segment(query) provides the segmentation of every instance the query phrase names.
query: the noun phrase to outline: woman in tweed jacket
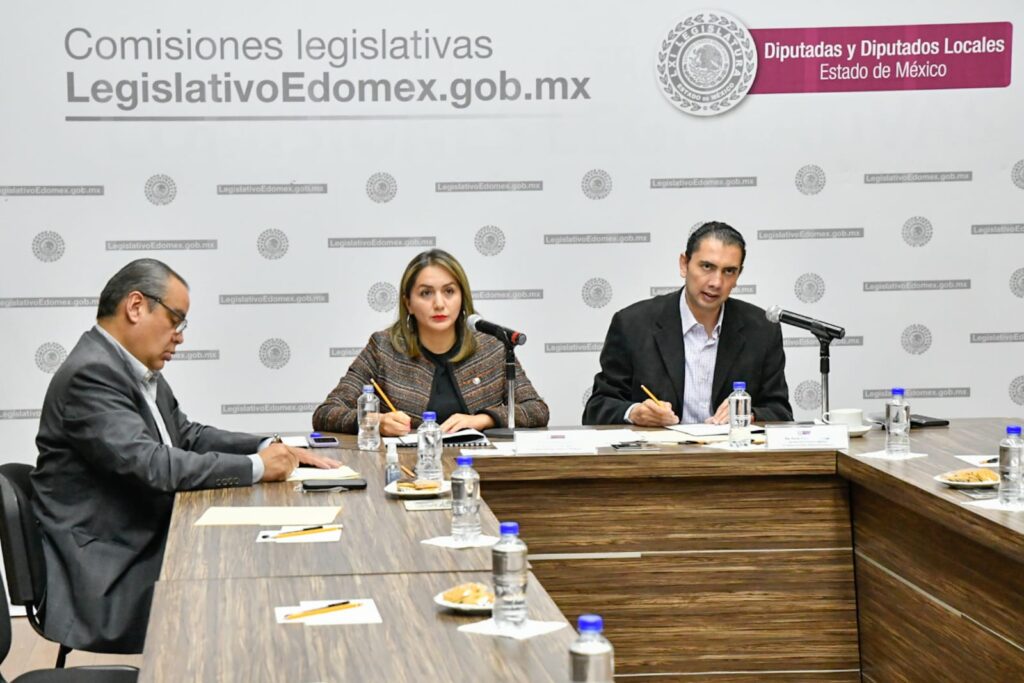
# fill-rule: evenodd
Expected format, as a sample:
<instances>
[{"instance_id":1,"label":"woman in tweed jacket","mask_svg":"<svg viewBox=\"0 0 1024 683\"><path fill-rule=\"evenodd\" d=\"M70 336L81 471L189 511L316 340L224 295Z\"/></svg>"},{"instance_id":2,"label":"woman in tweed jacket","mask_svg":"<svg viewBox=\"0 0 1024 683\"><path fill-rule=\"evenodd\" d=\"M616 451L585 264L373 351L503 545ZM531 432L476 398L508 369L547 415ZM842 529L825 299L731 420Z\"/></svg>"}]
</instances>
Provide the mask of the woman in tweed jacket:
<instances>
[{"instance_id":1,"label":"woman in tweed jacket","mask_svg":"<svg viewBox=\"0 0 1024 683\"><path fill-rule=\"evenodd\" d=\"M439 410L438 419L444 432L467 428L484 429L507 426L506 382L504 368L505 348L497 339L469 330L465 319L474 312L471 290L461 265L449 253L436 249L418 254L407 267L401 279L398 320L387 330L376 332L332 392L313 413L313 429L355 434L358 430L356 404L363 387L375 379L399 412L382 412L381 434L389 436L407 434L419 424L421 414L439 402L451 410ZM539 396L517 361L516 368L516 427L540 427L548 425L549 408Z\"/></svg>"}]
</instances>

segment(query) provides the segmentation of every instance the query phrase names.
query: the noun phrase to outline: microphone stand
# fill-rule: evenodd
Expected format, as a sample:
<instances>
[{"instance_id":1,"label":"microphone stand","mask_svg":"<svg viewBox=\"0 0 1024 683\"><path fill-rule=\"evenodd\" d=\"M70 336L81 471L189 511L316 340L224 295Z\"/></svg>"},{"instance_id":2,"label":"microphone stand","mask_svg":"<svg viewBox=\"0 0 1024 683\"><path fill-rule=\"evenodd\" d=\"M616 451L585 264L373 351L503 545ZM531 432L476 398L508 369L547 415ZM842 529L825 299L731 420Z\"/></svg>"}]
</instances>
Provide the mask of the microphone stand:
<instances>
[{"instance_id":1,"label":"microphone stand","mask_svg":"<svg viewBox=\"0 0 1024 683\"><path fill-rule=\"evenodd\" d=\"M488 436L500 439L514 439L515 426L515 391L516 385L515 346L505 333L501 338L505 346L505 369L507 392L508 415L506 428L493 428L486 431Z\"/></svg>"},{"instance_id":2,"label":"microphone stand","mask_svg":"<svg viewBox=\"0 0 1024 683\"><path fill-rule=\"evenodd\" d=\"M821 376L821 418L824 423L826 413L829 411L829 386L828 381L830 369L830 347L833 337L829 335L814 333L818 340L820 349L819 356L819 360Z\"/></svg>"}]
</instances>

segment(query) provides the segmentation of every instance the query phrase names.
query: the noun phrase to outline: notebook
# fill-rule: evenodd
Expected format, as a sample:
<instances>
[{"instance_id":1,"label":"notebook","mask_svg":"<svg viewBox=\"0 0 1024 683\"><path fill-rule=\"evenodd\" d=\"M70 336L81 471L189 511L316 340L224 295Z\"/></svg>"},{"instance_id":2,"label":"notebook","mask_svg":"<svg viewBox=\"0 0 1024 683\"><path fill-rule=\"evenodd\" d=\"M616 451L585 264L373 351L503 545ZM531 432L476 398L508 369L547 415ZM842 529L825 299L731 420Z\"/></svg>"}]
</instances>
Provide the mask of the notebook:
<instances>
[{"instance_id":1,"label":"notebook","mask_svg":"<svg viewBox=\"0 0 1024 683\"><path fill-rule=\"evenodd\" d=\"M486 435L475 429L463 429L443 435L443 446L448 447L485 447L490 445L490 441ZM415 432L404 436L396 437L388 437L384 438L384 443L394 442L400 447L416 447L418 443L418 437Z\"/></svg>"}]
</instances>

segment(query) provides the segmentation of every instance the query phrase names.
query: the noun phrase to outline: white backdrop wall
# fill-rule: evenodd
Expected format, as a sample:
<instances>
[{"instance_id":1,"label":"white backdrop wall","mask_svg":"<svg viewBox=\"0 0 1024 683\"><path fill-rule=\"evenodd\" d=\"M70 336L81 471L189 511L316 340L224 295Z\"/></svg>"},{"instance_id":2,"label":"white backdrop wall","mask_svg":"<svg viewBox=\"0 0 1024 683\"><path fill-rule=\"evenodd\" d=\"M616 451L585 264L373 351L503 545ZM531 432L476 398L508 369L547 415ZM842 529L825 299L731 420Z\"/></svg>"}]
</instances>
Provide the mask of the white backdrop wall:
<instances>
[{"instance_id":1,"label":"white backdrop wall","mask_svg":"<svg viewBox=\"0 0 1024 683\"><path fill-rule=\"evenodd\" d=\"M1024 230L1024 98L1017 82L1001 88L749 95L725 115L695 118L676 109L660 94L654 66L661 42L678 20L703 6L680 2L336 3L177 2L143 9L121 3L25 2L5 2L0 23L0 253L0 437L6 445L0 461L32 461L39 408L52 373L94 319L96 297L109 276L130 259L154 255L181 272L191 285L192 303L185 343L165 373L191 418L242 431L301 430L371 333L394 320L397 279L412 255L434 244L456 254L468 271L481 314L530 334L520 357L558 425L578 424L611 314L632 302L680 285L676 259L692 226L709 219L725 220L748 239L748 261L736 295L764 307L774 304L844 325L850 337L833 349L832 404L878 410L888 386L906 385L915 412L945 416L1018 415L1024 400L1023 324L1024 262L1019 250ZM118 104L97 101L90 90L97 81L194 78L278 79L289 70L338 79L435 79L450 102L205 102ZM715 5L751 29L1020 21L1024 15L1020 2L764 2L725 0ZM183 60L82 56L101 37L154 36L280 39L281 58ZM385 28L391 36L469 37L471 58L351 58L344 66L296 56L297 37L376 37ZM456 108L453 80L494 78L502 71L531 85L537 77L566 77L568 96L556 100L478 101ZM812 416L819 398L817 348L809 334L787 327L787 377L798 418ZM865 175L960 172L955 181L874 183ZM660 188L665 178L743 178L731 187ZM1020 58L1014 49L1011 71L1020 74Z\"/></svg>"}]
</instances>

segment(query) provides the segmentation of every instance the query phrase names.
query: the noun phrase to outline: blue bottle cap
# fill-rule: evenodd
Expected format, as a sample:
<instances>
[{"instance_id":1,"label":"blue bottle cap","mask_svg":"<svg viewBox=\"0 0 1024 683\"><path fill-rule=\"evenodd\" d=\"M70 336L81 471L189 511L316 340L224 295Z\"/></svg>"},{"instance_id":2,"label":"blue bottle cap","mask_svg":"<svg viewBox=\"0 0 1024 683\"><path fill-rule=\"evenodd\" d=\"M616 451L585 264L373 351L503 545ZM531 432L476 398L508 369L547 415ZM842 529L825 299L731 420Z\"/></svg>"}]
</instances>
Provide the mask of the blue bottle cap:
<instances>
[{"instance_id":1,"label":"blue bottle cap","mask_svg":"<svg viewBox=\"0 0 1024 683\"><path fill-rule=\"evenodd\" d=\"M456 459L457 465L462 466L472 466L473 462L472 456L458 456Z\"/></svg>"},{"instance_id":2,"label":"blue bottle cap","mask_svg":"<svg viewBox=\"0 0 1024 683\"><path fill-rule=\"evenodd\" d=\"M319 432L313 432L309 435L312 437L316 438L321 436L321 433Z\"/></svg>"},{"instance_id":3,"label":"blue bottle cap","mask_svg":"<svg viewBox=\"0 0 1024 683\"><path fill-rule=\"evenodd\" d=\"M422 414L422 419L425 421L436 421L436 412L432 411L427 411Z\"/></svg>"},{"instance_id":4,"label":"blue bottle cap","mask_svg":"<svg viewBox=\"0 0 1024 683\"><path fill-rule=\"evenodd\" d=\"M580 633L588 632L599 633L603 631L603 620L601 616L594 614L581 614L578 619L578 629Z\"/></svg>"},{"instance_id":5,"label":"blue bottle cap","mask_svg":"<svg viewBox=\"0 0 1024 683\"><path fill-rule=\"evenodd\" d=\"M518 535L519 531L519 526L517 522L511 521L513 522L500 522L500 535Z\"/></svg>"},{"instance_id":6,"label":"blue bottle cap","mask_svg":"<svg viewBox=\"0 0 1024 683\"><path fill-rule=\"evenodd\" d=\"M746 381L733 381L732 387L734 391L744 390L745 392L746 386Z\"/></svg>"},{"instance_id":7,"label":"blue bottle cap","mask_svg":"<svg viewBox=\"0 0 1024 683\"><path fill-rule=\"evenodd\" d=\"M364 393L374 393L374 388L370 385L364 385L362 389L363 394Z\"/></svg>"},{"instance_id":8,"label":"blue bottle cap","mask_svg":"<svg viewBox=\"0 0 1024 683\"><path fill-rule=\"evenodd\" d=\"M893 389L892 387L891 394L894 396L904 396L905 392L903 388L898 387L894 387Z\"/></svg>"},{"instance_id":9,"label":"blue bottle cap","mask_svg":"<svg viewBox=\"0 0 1024 683\"><path fill-rule=\"evenodd\" d=\"M1021 426L1017 425L1010 425L1006 427L1006 433L1009 435L1021 435Z\"/></svg>"}]
</instances>

